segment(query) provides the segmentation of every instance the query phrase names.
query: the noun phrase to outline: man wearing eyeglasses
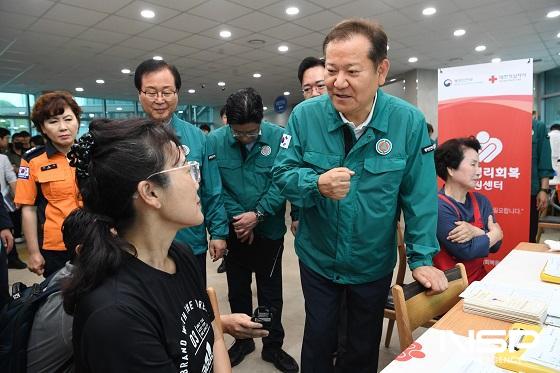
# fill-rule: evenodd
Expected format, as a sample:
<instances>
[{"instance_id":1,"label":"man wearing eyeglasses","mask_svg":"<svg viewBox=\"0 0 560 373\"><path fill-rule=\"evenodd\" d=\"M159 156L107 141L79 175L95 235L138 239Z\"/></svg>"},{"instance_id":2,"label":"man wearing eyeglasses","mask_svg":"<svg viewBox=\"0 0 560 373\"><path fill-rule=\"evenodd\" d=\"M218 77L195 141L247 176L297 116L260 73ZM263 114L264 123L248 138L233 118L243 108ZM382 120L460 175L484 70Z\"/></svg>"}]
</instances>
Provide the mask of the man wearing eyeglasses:
<instances>
[{"instance_id":1,"label":"man wearing eyeglasses","mask_svg":"<svg viewBox=\"0 0 560 373\"><path fill-rule=\"evenodd\" d=\"M183 145L189 161L197 161L200 166L201 176L199 192L205 220L203 224L198 226L180 230L176 236L177 240L190 246L197 258L205 280L206 280L206 250L210 251L211 258L215 261L222 257L226 249L226 239L228 235L228 222L221 195L221 181L217 165L214 160L215 155L207 143L206 137L199 128L178 118L174 113L178 103L178 94L181 87L181 77L175 66L169 64L164 61L150 59L143 62L136 68L134 82L139 94L139 100L145 113L153 120L169 126L173 129ZM207 243L206 234L206 227L210 235L210 243Z\"/></svg>"},{"instance_id":2,"label":"man wearing eyeglasses","mask_svg":"<svg viewBox=\"0 0 560 373\"><path fill-rule=\"evenodd\" d=\"M325 65L324 61L315 57L306 57L301 62L298 69L298 76L302 89L302 93L305 100L328 93L324 79L325 71Z\"/></svg>"},{"instance_id":3,"label":"man wearing eyeglasses","mask_svg":"<svg viewBox=\"0 0 560 373\"><path fill-rule=\"evenodd\" d=\"M228 297L232 313L252 314L252 294L251 289L252 273L256 276L258 304L271 309L273 316L268 337L263 338L262 359L271 363L282 372L297 372L299 368L297 362L282 349L284 332L281 322L283 301L282 296L282 256L285 231L285 209L286 201L272 180L271 172L283 133L283 128L262 120L263 116L263 106L261 96L253 88L246 88L238 91L228 97L226 105L226 113L229 125L214 131L209 135L209 141L215 150L223 185L224 204L231 224L228 242L229 253L226 259L228 287ZM228 352L232 366L239 365L246 355L255 350L255 342L251 339L237 340Z\"/></svg>"}]
</instances>

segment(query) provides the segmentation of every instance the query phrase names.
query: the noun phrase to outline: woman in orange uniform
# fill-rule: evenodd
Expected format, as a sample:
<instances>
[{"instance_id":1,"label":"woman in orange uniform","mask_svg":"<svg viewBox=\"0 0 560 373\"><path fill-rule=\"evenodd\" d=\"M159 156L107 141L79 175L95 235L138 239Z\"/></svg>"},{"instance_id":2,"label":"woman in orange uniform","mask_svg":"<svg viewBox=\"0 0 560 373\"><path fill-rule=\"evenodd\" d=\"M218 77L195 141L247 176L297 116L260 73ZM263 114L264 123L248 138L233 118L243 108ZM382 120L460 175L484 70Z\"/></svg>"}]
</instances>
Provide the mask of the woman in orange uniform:
<instances>
[{"instance_id":1,"label":"woman in orange uniform","mask_svg":"<svg viewBox=\"0 0 560 373\"><path fill-rule=\"evenodd\" d=\"M61 230L62 224L67 215L81 205L75 178L75 169L69 166L66 156L74 142L79 128L80 107L68 92L54 91L43 95L38 98L32 110L31 119L36 128L47 140L46 145L33 148L24 154L18 173L15 202L22 205L22 224L29 254L28 267L30 271L46 277L64 266L69 257L63 242Z\"/></svg>"}]
</instances>

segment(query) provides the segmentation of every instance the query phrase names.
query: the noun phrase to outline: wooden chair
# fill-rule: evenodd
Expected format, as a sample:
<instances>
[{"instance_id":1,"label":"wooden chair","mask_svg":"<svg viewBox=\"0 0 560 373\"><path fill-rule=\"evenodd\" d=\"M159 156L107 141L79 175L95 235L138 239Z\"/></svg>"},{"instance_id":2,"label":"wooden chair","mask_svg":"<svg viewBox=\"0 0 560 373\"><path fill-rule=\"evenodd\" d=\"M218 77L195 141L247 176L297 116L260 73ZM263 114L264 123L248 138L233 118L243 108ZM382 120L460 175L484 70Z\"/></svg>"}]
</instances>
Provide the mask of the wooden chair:
<instances>
[{"instance_id":1,"label":"wooden chair","mask_svg":"<svg viewBox=\"0 0 560 373\"><path fill-rule=\"evenodd\" d=\"M555 216L551 214L549 215L546 210L541 213L539 217L538 228L536 236L536 242L539 243L542 233L544 229L560 229L560 216ZM556 202L556 189L553 189L550 198L549 203L552 211L560 211L560 206Z\"/></svg>"},{"instance_id":2,"label":"wooden chair","mask_svg":"<svg viewBox=\"0 0 560 373\"><path fill-rule=\"evenodd\" d=\"M399 222L397 224L397 241L398 259L397 274L395 284L402 285L404 282L407 262L403 231ZM390 292L385 306L384 313L384 317L388 319L388 323L387 328L385 342L385 347L389 347L396 318L395 310L392 293Z\"/></svg>"},{"instance_id":3,"label":"wooden chair","mask_svg":"<svg viewBox=\"0 0 560 373\"><path fill-rule=\"evenodd\" d=\"M405 350L413 341L412 332L417 328L424 325L433 318L444 314L448 311L460 300L459 295L468 285L468 281L464 265L460 263L455 267L444 272L449 282L449 286L447 290L442 293L434 295L427 295L424 287L417 282L401 286L397 285L393 286L392 291L395 304L396 319L401 351Z\"/></svg>"}]
</instances>

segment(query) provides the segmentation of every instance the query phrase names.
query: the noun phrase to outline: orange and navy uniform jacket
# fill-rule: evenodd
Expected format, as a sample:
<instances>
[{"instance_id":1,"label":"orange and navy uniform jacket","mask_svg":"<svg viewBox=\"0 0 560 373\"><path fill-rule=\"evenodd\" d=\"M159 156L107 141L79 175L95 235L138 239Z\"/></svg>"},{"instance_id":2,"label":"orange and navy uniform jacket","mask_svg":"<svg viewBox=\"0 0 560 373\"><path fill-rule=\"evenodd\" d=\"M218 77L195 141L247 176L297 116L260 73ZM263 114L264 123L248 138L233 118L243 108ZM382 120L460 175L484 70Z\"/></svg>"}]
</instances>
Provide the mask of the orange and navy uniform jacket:
<instances>
[{"instance_id":1,"label":"orange and navy uniform jacket","mask_svg":"<svg viewBox=\"0 0 560 373\"><path fill-rule=\"evenodd\" d=\"M39 248L46 250L62 251L66 250L63 241L61 228L64 220L73 210L81 206L81 202L75 176L75 168L70 166L65 155L60 152L48 141L45 146L36 147L26 152L23 157L19 168L15 199L15 203L23 205L31 205L37 207L38 238Z\"/></svg>"}]
</instances>

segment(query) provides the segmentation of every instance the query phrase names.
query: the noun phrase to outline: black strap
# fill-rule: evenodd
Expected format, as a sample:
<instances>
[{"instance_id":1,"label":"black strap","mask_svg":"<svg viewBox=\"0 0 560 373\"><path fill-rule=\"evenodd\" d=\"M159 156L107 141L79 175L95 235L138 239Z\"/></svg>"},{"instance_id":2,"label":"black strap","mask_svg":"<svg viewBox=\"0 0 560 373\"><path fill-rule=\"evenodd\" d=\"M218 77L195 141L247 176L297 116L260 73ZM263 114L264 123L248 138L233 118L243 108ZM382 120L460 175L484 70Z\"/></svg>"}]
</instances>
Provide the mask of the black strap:
<instances>
[{"instance_id":1,"label":"black strap","mask_svg":"<svg viewBox=\"0 0 560 373\"><path fill-rule=\"evenodd\" d=\"M349 125L345 124L343 126L344 141L345 155L346 156L347 156L354 145L356 141L355 142L355 137L350 128Z\"/></svg>"}]
</instances>

